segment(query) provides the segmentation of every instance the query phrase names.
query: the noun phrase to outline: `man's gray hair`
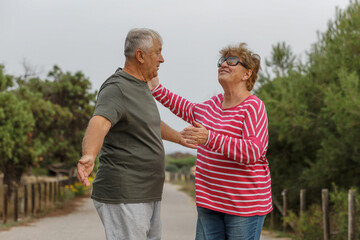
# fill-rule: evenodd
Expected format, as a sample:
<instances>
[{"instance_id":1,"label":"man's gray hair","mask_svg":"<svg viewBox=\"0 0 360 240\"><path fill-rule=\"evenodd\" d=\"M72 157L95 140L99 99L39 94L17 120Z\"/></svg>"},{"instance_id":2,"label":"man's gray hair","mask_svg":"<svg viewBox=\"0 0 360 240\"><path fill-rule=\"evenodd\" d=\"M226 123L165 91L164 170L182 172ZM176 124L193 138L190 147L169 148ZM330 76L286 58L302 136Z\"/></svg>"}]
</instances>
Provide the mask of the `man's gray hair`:
<instances>
[{"instance_id":1,"label":"man's gray hair","mask_svg":"<svg viewBox=\"0 0 360 240\"><path fill-rule=\"evenodd\" d=\"M139 48L146 52L153 44L153 39L155 39L159 40L161 44L163 43L162 39L159 33L154 30L145 28L135 28L131 30L130 30L126 37L124 50L124 54L126 58L131 58L135 57L136 52Z\"/></svg>"}]
</instances>

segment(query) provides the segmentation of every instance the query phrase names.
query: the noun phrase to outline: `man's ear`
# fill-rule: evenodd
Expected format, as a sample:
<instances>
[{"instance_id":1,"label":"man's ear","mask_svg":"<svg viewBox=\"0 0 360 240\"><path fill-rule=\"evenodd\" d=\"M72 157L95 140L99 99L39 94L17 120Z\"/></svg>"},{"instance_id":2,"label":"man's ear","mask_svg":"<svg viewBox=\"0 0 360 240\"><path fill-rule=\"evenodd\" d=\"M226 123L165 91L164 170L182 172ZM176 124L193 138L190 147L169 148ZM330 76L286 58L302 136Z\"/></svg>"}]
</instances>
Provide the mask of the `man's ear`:
<instances>
[{"instance_id":1,"label":"man's ear","mask_svg":"<svg viewBox=\"0 0 360 240\"><path fill-rule=\"evenodd\" d=\"M144 54L145 54L141 49L137 49L136 53L135 54L136 59L141 63L144 63L145 59L144 61Z\"/></svg>"}]
</instances>

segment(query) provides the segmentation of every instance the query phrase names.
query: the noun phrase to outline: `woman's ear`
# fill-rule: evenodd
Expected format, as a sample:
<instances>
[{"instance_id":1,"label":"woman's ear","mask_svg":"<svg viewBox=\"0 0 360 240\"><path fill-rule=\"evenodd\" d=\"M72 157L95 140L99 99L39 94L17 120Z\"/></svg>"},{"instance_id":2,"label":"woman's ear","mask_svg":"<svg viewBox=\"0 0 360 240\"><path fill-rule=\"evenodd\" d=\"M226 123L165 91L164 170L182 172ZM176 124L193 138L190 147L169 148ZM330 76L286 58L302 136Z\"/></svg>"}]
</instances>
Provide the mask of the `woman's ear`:
<instances>
[{"instance_id":1,"label":"woman's ear","mask_svg":"<svg viewBox=\"0 0 360 240\"><path fill-rule=\"evenodd\" d=\"M244 75L242 79L243 80L247 81L252 75L252 72L254 72L250 69L248 70L247 71Z\"/></svg>"},{"instance_id":2,"label":"woman's ear","mask_svg":"<svg viewBox=\"0 0 360 240\"><path fill-rule=\"evenodd\" d=\"M145 54L141 49L137 49L136 53L135 54L136 59L141 63L144 63L145 59L144 61L144 54Z\"/></svg>"}]
</instances>

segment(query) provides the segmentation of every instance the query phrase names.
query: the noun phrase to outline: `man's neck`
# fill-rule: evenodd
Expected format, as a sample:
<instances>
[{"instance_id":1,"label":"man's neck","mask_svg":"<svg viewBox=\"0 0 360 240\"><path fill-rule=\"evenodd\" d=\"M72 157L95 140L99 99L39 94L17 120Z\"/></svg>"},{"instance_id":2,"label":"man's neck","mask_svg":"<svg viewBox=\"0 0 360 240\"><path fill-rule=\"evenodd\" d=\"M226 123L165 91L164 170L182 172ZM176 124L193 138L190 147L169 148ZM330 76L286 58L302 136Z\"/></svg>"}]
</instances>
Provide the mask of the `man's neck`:
<instances>
[{"instance_id":1,"label":"man's neck","mask_svg":"<svg viewBox=\"0 0 360 240\"><path fill-rule=\"evenodd\" d=\"M130 63L129 63L126 61L123 69L122 70L132 76L140 80L141 81L146 82L144 77L141 72L137 67Z\"/></svg>"}]
</instances>

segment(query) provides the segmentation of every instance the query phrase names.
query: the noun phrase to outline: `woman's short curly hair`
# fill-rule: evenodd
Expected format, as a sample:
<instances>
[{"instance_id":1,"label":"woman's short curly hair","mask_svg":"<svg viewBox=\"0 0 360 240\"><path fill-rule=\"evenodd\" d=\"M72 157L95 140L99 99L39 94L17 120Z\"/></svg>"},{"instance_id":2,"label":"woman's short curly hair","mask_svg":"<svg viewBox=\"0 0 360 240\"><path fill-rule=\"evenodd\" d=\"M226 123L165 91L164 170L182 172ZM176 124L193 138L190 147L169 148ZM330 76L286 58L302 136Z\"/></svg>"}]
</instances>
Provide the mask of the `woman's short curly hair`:
<instances>
[{"instance_id":1,"label":"woman's short curly hair","mask_svg":"<svg viewBox=\"0 0 360 240\"><path fill-rule=\"evenodd\" d=\"M252 74L248 80L246 84L247 84L247 88L250 92L253 89L254 85L257 80L258 76L257 74L259 70L260 68L261 70L260 61L261 60L259 55L254 53L247 48L247 44L245 43L241 43L238 45L230 45L220 50L220 53L222 57L232 56L236 56L240 58L240 61L246 65L248 69L252 69Z\"/></svg>"}]
</instances>

